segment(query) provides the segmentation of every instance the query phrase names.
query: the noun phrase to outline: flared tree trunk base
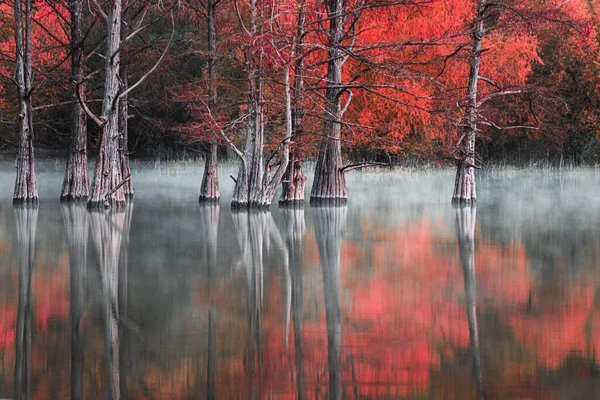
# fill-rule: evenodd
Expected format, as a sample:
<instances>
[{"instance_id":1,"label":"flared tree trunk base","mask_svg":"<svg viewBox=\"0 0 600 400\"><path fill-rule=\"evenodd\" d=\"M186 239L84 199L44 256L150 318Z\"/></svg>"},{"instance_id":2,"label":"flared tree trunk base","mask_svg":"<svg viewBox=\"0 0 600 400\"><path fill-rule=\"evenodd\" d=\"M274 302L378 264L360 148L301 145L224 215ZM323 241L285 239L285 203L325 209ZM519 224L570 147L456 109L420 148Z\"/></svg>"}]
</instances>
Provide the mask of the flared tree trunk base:
<instances>
[{"instance_id":1,"label":"flared tree trunk base","mask_svg":"<svg viewBox=\"0 0 600 400\"><path fill-rule=\"evenodd\" d=\"M38 196L36 180L33 145L30 139L23 141L19 153L17 163L17 172L15 184L15 189L13 195L13 203L17 204L25 203L38 204Z\"/></svg>"},{"instance_id":2,"label":"flared tree trunk base","mask_svg":"<svg viewBox=\"0 0 600 400\"><path fill-rule=\"evenodd\" d=\"M472 205L476 204L476 192L475 169L470 162L459 161L457 168L457 173L455 183L454 193L452 199L452 205Z\"/></svg>"},{"instance_id":3,"label":"flared tree trunk base","mask_svg":"<svg viewBox=\"0 0 600 400\"><path fill-rule=\"evenodd\" d=\"M283 179L281 197L280 195L279 204L282 207L287 207L294 208L303 206L304 200L305 184L307 179L302 169L302 161L297 159L293 156L292 156Z\"/></svg>"},{"instance_id":4,"label":"flared tree trunk base","mask_svg":"<svg viewBox=\"0 0 600 400\"><path fill-rule=\"evenodd\" d=\"M334 146L330 146L319 159L316 166L315 175L311 192L310 205L341 205L346 204L348 196L346 183L344 174L341 170L342 164L341 152L339 148L334 148Z\"/></svg>"},{"instance_id":5,"label":"flared tree trunk base","mask_svg":"<svg viewBox=\"0 0 600 400\"><path fill-rule=\"evenodd\" d=\"M20 206L35 206L39 205L39 199L36 197L32 198L13 198L13 205Z\"/></svg>"},{"instance_id":6,"label":"flared tree trunk base","mask_svg":"<svg viewBox=\"0 0 600 400\"><path fill-rule=\"evenodd\" d=\"M200 203L209 204L215 204L219 203L220 195L218 173L218 167L217 146L216 142L212 142L206 158L204 173L201 185L199 200Z\"/></svg>"},{"instance_id":7,"label":"flared tree trunk base","mask_svg":"<svg viewBox=\"0 0 600 400\"><path fill-rule=\"evenodd\" d=\"M77 157L71 156L68 162L62 189L60 200L63 201L86 201L89 197L89 182L88 171L87 154L81 157Z\"/></svg>"}]
</instances>

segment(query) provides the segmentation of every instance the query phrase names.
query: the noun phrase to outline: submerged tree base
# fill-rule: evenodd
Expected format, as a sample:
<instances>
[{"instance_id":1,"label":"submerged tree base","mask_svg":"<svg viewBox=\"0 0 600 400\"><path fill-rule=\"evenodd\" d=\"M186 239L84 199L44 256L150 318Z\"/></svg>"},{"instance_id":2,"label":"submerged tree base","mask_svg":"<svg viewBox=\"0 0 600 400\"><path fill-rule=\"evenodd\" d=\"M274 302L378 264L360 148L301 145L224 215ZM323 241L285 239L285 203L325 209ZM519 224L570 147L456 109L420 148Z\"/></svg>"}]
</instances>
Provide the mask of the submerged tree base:
<instances>
[{"instance_id":1,"label":"submerged tree base","mask_svg":"<svg viewBox=\"0 0 600 400\"><path fill-rule=\"evenodd\" d=\"M279 204L280 208L290 208L288 209L302 208L304 205L304 200L279 200Z\"/></svg>"},{"instance_id":2,"label":"submerged tree base","mask_svg":"<svg viewBox=\"0 0 600 400\"><path fill-rule=\"evenodd\" d=\"M477 202L476 198L465 198L453 197L452 200L452 205L457 206L475 206Z\"/></svg>"},{"instance_id":3,"label":"submerged tree base","mask_svg":"<svg viewBox=\"0 0 600 400\"><path fill-rule=\"evenodd\" d=\"M85 195L77 196L79 195L74 195L68 194L70 195L63 195L60 197L60 201L62 202L83 203L88 201L89 196Z\"/></svg>"},{"instance_id":4,"label":"submerged tree base","mask_svg":"<svg viewBox=\"0 0 600 400\"><path fill-rule=\"evenodd\" d=\"M231 209L234 210L238 211L249 210L264 211L268 211L270 208L271 204L254 202L244 203L233 201L232 201L231 205Z\"/></svg>"},{"instance_id":5,"label":"submerged tree base","mask_svg":"<svg viewBox=\"0 0 600 400\"><path fill-rule=\"evenodd\" d=\"M219 204L220 200L220 197L213 197L205 196L201 195L200 197L199 195L199 203L209 205L214 205Z\"/></svg>"},{"instance_id":6,"label":"submerged tree base","mask_svg":"<svg viewBox=\"0 0 600 400\"><path fill-rule=\"evenodd\" d=\"M88 210L100 210L113 208L117 210L122 210L126 208L126 200L119 200L109 199L107 200L92 200L88 201L87 206Z\"/></svg>"},{"instance_id":7,"label":"submerged tree base","mask_svg":"<svg viewBox=\"0 0 600 400\"><path fill-rule=\"evenodd\" d=\"M39 201L38 197L34 197L32 198L13 198L13 205L18 206L29 207L29 206L33 207L37 207L39 205Z\"/></svg>"},{"instance_id":8,"label":"submerged tree base","mask_svg":"<svg viewBox=\"0 0 600 400\"><path fill-rule=\"evenodd\" d=\"M331 198L317 197L311 197L310 200L310 204L312 207L325 206L341 206L345 205L349 202L348 201L347 197L335 197Z\"/></svg>"}]
</instances>

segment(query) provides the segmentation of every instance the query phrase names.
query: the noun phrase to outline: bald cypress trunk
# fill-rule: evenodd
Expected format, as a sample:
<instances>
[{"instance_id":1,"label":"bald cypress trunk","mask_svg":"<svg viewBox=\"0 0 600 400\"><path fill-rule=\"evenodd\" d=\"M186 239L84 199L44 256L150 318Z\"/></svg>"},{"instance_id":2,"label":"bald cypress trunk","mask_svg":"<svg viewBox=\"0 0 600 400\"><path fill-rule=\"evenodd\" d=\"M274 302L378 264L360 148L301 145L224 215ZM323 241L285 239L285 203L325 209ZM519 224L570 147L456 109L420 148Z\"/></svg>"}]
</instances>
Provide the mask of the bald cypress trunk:
<instances>
[{"instance_id":1,"label":"bald cypress trunk","mask_svg":"<svg viewBox=\"0 0 600 400\"><path fill-rule=\"evenodd\" d=\"M296 59L294 65L294 79L292 99L292 140L297 143L301 140L303 125L304 103L304 87L305 59L304 44L306 12L306 5L305 0L298 0L298 7L296 41ZM282 183L282 189L279 201L279 205L301 205L304 201L304 197L306 177L302 169L302 157L299 149L290 152L290 158Z\"/></svg>"},{"instance_id":2,"label":"bald cypress trunk","mask_svg":"<svg viewBox=\"0 0 600 400\"><path fill-rule=\"evenodd\" d=\"M453 204L470 204L476 202L475 162L475 144L477 133L477 120L478 116L477 95L480 65L481 61L481 43L483 36L483 25L485 9L485 1L480 1L473 31L473 39L470 63L471 63L467 93L467 100L466 113L464 119L465 126L463 139L465 143L458 143L462 150L461 158L457 164L457 171L454 192L452 200Z\"/></svg>"},{"instance_id":3,"label":"bald cypress trunk","mask_svg":"<svg viewBox=\"0 0 600 400\"><path fill-rule=\"evenodd\" d=\"M125 206L125 191L122 187L110 194L123 180L119 150L119 121L118 102L120 53L122 8L122 0L112 0L107 20L108 30L105 58L105 70L104 93L102 108L102 130L91 194L89 207L111 207L121 208Z\"/></svg>"},{"instance_id":4,"label":"bald cypress trunk","mask_svg":"<svg viewBox=\"0 0 600 400\"><path fill-rule=\"evenodd\" d=\"M17 158L17 171L13 198L13 202L38 202L38 197L35 170L35 163L33 141L34 136L31 98L33 87L31 48L31 0L25 0L25 11L23 15L23 2L19 0L14 0L14 9L16 61L15 66L15 81L17 85L19 108L18 122L19 132L19 150Z\"/></svg>"},{"instance_id":5,"label":"bald cypress trunk","mask_svg":"<svg viewBox=\"0 0 600 400\"><path fill-rule=\"evenodd\" d=\"M208 61L209 107L212 110L215 106L217 101L216 76L216 0L208 0L207 5L207 12L208 22L207 27L208 47L209 57ZM210 147L205 160L205 167L200 194L199 202L218 202L220 197L219 188L218 172L217 145L217 141L211 141Z\"/></svg>"},{"instance_id":6,"label":"bald cypress trunk","mask_svg":"<svg viewBox=\"0 0 600 400\"><path fill-rule=\"evenodd\" d=\"M304 200L305 184L307 179L302 170L302 160L297 155L292 154L283 178L281 195L278 203L283 206L299 206L303 204Z\"/></svg>"},{"instance_id":7,"label":"bald cypress trunk","mask_svg":"<svg viewBox=\"0 0 600 400\"><path fill-rule=\"evenodd\" d=\"M128 116L129 112L128 95L124 95L119 102L119 155L122 178L130 177L123 186L124 195L126 199L132 199L134 196L133 179L132 181L128 149ZM122 62L120 72L123 89L121 90L127 90L128 86L128 73L126 65Z\"/></svg>"},{"instance_id":8,"label":"bald cypress trunk","mask_svg":"<svg viewBox=\"0 0 600 400\"><path fill-rule=\"evenodd\" d=\"M218 176L218 165L217 146L216 141L213 141L209 149L206 159L204 174L202 182L199 200L202 203L218 203L220 196Z\"/></svg>"},{"instance_id":9,"label":"bald cypress trunk","mask_svg":"<svg viewBox=\"0 0 600 400\"><path fill-rule=\"evenodd\" d=\"M71 71L72 75L74 100L71 110L71 145L61 192L61 200L87 200L89 193L89 180L87 146L87 117L83 108L76 95L77 85L81 86L82 98L85 102L85 84L83 80L85 74L84 53L83 10L83 0L70 0L69 4L71 16Z\"/></svg>"},{"instance_id":10,"label":"bald cypress trunk","mask_svg":"<svg viewBox=\"0 0 600 400\"><path fill-rule=\"evenodd\" d=\"M340 97L342 93L342 71L345 60L345 55L342 50L342 43L344 25L343 8L343 0L327 0L329 24L328 41L328 53L329 58L327 72L325 118L323 138L319 147L319 151L311 194L311 203L343 203L347 201L347 191L345 179L342 169L341 134L341 110Z\"/></svg>"}]
</instances>

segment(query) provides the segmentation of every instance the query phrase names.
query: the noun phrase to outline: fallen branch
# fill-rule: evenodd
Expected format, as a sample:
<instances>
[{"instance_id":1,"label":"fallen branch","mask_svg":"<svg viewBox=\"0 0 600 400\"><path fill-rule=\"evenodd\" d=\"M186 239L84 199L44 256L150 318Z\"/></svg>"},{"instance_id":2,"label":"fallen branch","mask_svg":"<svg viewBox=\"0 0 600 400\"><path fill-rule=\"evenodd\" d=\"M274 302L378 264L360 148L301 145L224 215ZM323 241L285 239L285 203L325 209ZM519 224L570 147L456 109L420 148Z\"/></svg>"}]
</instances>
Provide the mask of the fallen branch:
<instances>
[{"instance_id":1,"label":"fallen branch","mask_svg":"<svg viewBox=\"0 0 600 400\"><path fill-rule=\"evenodd\" d=\"M108 192L105 196L105 201L108 201L108 198L113 194L121 187L127 182L131 179L131 175L129 175L121 181L118 185Z\"/></svg>"},{"instance_id":2,"label":"fallen branch","mask_svg":"<svg viewBox=\"0 0 600 400\"><path fill-rule=\"evenodd\" d=\"M345 166L341 168L340 169L340 173L345 173L353 170L376 166L387 167L391 165L392 164L387 163L375 162L362 162L364 163L350 164Z\"/></svg>"}]
</instances>

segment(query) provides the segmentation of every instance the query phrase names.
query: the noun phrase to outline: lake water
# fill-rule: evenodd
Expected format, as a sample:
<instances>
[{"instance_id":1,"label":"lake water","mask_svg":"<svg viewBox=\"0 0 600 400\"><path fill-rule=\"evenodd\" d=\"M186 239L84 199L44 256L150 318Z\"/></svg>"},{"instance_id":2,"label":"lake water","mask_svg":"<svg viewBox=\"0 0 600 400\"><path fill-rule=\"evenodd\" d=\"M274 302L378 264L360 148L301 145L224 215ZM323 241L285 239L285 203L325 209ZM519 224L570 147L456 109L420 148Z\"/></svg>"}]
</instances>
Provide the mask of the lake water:
<instances>
[{"instance_id":1,"label":"lake water","mask_svg":"<svg viewBox=\"0 0 600 400\"><path fill-rule=\"evenodd\" d=\"M199 207L197 199L203 168L189 163L169 164L134 162L135 203L122 212L88 212L85 208L62 205L57 201L62 178L63 162L39 161L40 208L12 208L13 163L0 163L0 399L29 394L31 399L357 399L600 399L600 173L594 170L489 172L478 177L478 207L457 209L450 205L454 171L374 173L354 171L348 180L350 200L347 206L334 208L274 209L269 213L231 213L232 167L221 169L222 207Z\"/></svg>"}]
</instances>

